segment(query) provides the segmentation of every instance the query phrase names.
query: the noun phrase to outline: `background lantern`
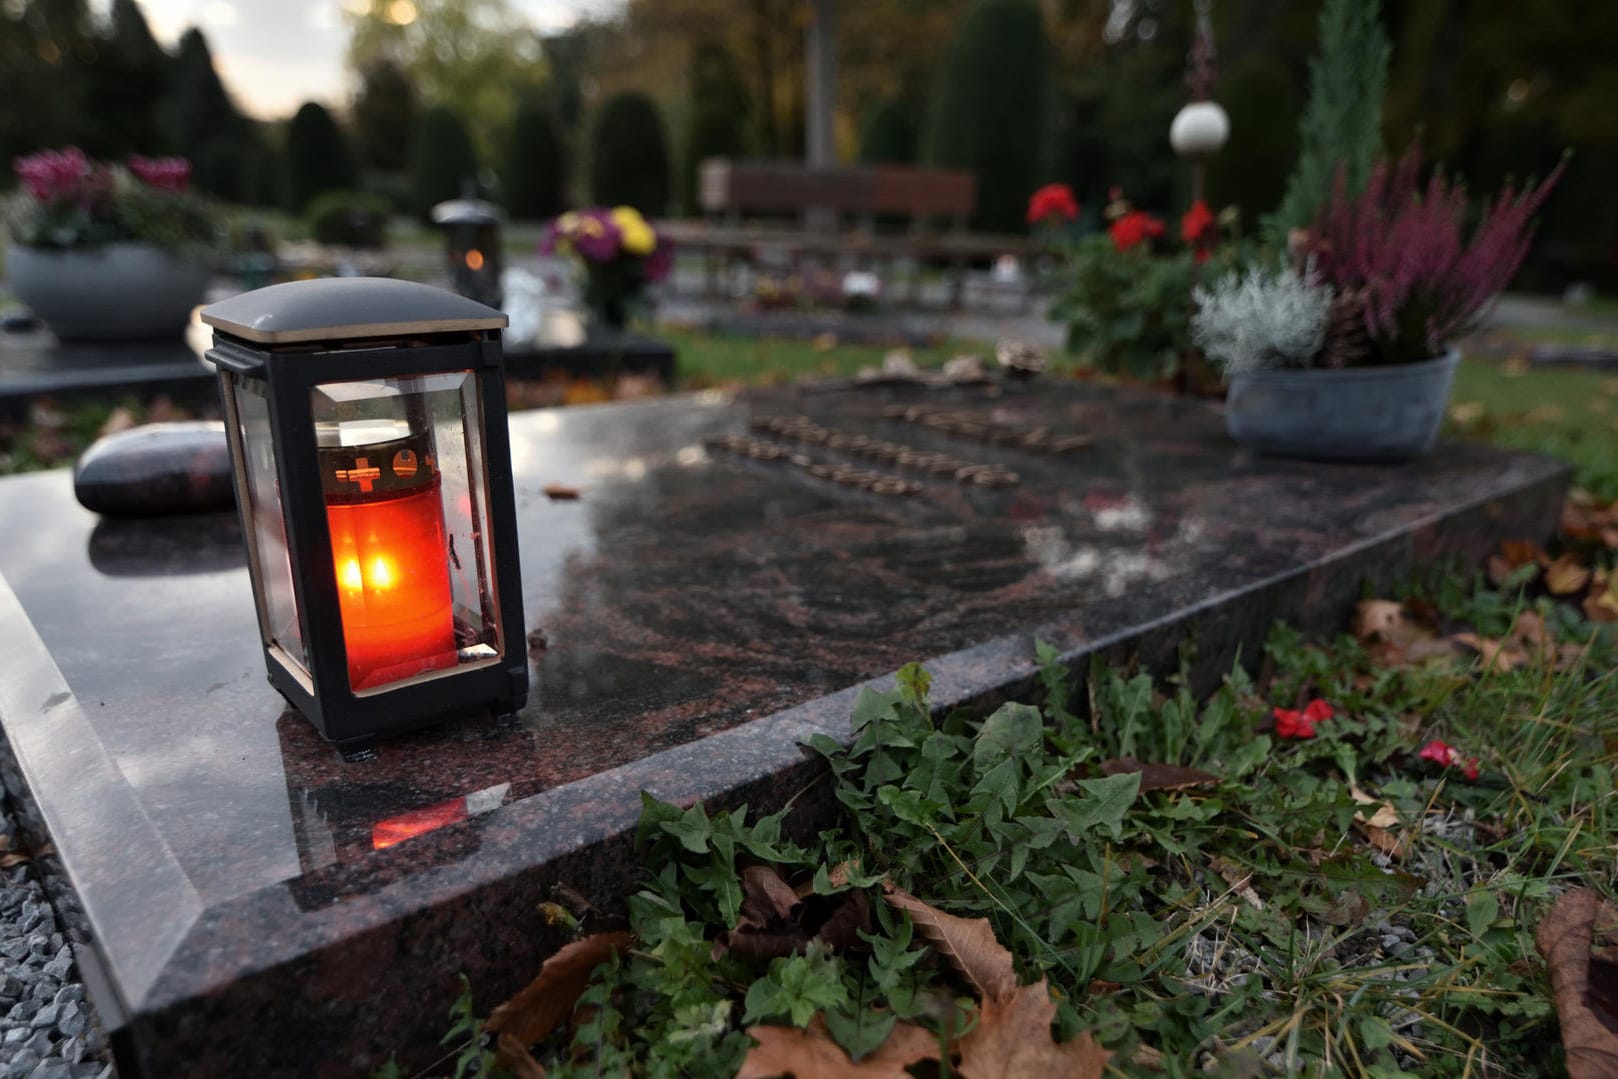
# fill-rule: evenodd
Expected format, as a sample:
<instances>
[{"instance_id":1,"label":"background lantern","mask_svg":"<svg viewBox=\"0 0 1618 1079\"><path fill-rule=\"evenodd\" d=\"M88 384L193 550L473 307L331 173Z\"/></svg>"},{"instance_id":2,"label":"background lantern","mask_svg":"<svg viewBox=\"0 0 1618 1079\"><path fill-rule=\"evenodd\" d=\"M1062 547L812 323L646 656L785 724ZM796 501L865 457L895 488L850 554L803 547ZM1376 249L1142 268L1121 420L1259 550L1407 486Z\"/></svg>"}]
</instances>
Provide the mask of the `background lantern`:
<instances>
[{"instance_id":1,"label":"background lantern","mask_svg":"<svg viewBox=\"0 0 1618 1079\"><path fill-rule=\"evenodd\" d=\"M290 282L243 294L205 308L200 317L216 331L207 358L218 371L269 681L330 740L346 745L476 711L514 712L527 700L527 676L500 338L505 316L478 303L426 285L385 279L351 278Z\"/></svg>"},{"instance_id":2,"label":"background lantern","mask_svg":"<svg viewBox=\"0 0 1618 1079\"><path fill-rule=\"evenodd\" d=\"M447 263L453 288L459 294L492 307L500 307L503 301L501 243L499 210L494 204L480 200L469 190L463 197L434 205L431 212L432 221L445 230Z\"/></svg>"}]
</instances>

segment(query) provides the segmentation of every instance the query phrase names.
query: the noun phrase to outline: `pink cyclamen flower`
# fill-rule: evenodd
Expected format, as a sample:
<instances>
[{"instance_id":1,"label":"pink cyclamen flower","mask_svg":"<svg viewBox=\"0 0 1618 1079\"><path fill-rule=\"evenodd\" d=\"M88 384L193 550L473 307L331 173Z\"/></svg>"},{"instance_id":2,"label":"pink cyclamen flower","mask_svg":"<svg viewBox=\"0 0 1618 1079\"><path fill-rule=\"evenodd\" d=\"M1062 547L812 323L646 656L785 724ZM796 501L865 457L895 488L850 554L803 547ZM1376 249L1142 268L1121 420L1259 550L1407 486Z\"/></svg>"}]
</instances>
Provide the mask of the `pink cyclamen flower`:
<instances>
[{"instance_id":1,"label":"pink cyclamen flower","mask_svg":"<svg viewBox=\"0 0 1618 1079\"><path fill-rule=\"evenodd\" d=\"M69 147L61 151L49 150L17 158L13 161L13 168L33 198L42 202L72 201L85 194L87 189L93 186L97 170L93 162L77 147Z\"/></svg>"},{"instance_id":2,"label":"pink cyclamen flower","mask_svg":"<svg viewBox=\"0 0 1618 1079\"><path fill-rule=\"evenodd\" d=\"M139 155L130 155L127 164L131 173L152 188L180 193L188 189L191 170L190 162L182 157L149 158Z\"/></svg>"}]
</instances>

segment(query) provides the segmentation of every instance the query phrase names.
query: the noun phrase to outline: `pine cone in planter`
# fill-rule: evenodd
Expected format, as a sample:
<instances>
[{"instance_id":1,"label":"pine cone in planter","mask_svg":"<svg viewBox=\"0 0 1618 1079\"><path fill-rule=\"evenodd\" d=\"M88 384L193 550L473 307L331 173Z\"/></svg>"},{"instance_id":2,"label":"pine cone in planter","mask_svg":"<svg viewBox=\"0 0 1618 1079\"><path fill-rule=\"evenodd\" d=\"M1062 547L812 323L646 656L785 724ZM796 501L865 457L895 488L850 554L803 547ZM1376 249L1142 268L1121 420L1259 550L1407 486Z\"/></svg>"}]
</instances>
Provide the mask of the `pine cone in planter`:
<instances>
[{"instance_id":1,"label":"pine cone in planter","mask_svg":"<svg viewBox=\"0 0 1618 1079\"><path fill-rule=\"evenodd\" d=\"M1320 366L1328 368L1343 368L1365 365L1372 353L1372 345L1365 323L1365 296L1363 290L1342 290L1334 297L1328 310L1320 361Z\"/></svg>"}]
</instances>

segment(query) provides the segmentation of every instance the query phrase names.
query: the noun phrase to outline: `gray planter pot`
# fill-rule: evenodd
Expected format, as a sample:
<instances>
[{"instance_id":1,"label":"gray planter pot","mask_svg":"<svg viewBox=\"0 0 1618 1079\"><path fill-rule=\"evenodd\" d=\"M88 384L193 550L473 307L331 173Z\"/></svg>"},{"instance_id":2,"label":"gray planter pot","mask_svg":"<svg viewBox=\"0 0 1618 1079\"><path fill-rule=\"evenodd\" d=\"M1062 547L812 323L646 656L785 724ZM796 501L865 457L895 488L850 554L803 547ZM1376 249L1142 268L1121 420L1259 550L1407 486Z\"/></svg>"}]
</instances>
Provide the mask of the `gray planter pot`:
<instances>
[{"instance_id":1,"label":"gray planter pot","mask_svg":"<svg viewBox=\"0 0 1618 1079\"><path fill-rule=\"evenodd\" d=\"M1432 449L1444 419L1451 383L1461 355L1453 349L1441 357L1416 363L1361 368L1253 371L1232 375L1225 408L1227 431L1234 440L1266 454L1320 459L1356 461L1396 461L1416 457Z\"/></svg>"},{"instance_id":2,"label":"gray planter pot","mask_svg":"<svg viewBox=\"0 0 1618 1079\"><path fill-rule=\"evenodd\" d=\"M94 249L50 250L13 244L7 249L6 268L11 290L61 339L126 339L180 336L194 307L203 299L210 271L202 257L176 254L154 246L139 244L114 244Z\"/></svg>"}]
</instances>

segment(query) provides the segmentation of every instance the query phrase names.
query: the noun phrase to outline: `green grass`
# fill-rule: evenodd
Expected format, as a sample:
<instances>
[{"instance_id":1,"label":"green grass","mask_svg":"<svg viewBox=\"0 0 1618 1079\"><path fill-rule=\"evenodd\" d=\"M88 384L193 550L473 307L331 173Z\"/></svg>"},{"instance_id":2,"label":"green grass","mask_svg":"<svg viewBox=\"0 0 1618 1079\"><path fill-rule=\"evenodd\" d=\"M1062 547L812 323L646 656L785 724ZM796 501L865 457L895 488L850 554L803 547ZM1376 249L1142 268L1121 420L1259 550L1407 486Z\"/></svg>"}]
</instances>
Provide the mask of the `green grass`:
<instances>
[{"instance_id":1,"label":"green grass","mask_svg":"<svg viewBox=\"0 0 1618 1079\"><path fill-rule=\"evenodd\" d=\"M841 344L829 339L818 342L799 340L730 336L681 327L658 326L655 334L676 347L681 380L687 387L704 387L736 383L772 383L807 377L850 376L867 367L880 367L885 356L897 346ZM923 367L940 365L952 356L972 352L992 361L993 345L949 339L933 346L904 349L915 363Z\"/></svg>"},{"instance_id":2,"label":"green grass","mask_svg":"<svg viewBox=\"0 0 1618 1079\"><path fill-rule=\"evenodd\" d=\"M1607 499L1618 498L1618 375L1581 370L1558 370L1468 361L1460 366L1451 395L1451 432L1512 448L1541 452L1564 459L1576 466L1576 482Z\"/></svg>"}]
</instances>

